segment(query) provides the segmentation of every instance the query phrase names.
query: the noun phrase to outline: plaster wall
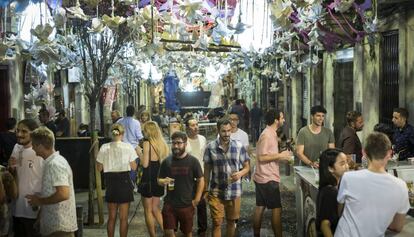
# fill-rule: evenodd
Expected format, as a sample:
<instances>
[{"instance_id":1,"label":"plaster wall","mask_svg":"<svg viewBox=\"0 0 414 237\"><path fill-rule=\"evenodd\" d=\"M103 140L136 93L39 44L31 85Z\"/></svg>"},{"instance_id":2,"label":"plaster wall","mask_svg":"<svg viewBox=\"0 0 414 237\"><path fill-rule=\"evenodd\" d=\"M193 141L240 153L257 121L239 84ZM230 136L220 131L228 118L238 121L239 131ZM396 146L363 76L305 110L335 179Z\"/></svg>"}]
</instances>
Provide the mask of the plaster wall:
<instances>
[{"instance_id":1,"label":"plaster wall","mask_svg":"<svg viewBox=\"0 0 414 237\"><path fill-rule=\"evenodd\" d=\"M374 46L375 54L377 57L372 58L369 54L370 49L368 44L365 39L364 44L358 53L361 55L360 61L364 65L361 71L358 72L362 74L362 89L361 93L362 97L362 115L364 119L364 128L361 134L362 141L364 141L370 132L373 131L374 127L379 121L379 101L380 91L379 82L380 78L379 49L379 43Z\"/></svg>"},{"instance_id":2,"label":"plaster wall","mask_svg":"<svg viewBox=\"0 0 414 237\"><path fill-rule=\"evenodd\" d=\"M324 87L323 99L324 103L323 105L327 111L327 113L325 119L325 127L331 129L333 132L334 116L335 111L334 106L334 68L333 66L335 58L335 54L331 53L324 53L323 56L323 62L324 82L323 89Z\"/></svg>"},{"instance_id":3,"label":"plaster wall","mask_svg":"<svg viewBox=\"0 0 414 237\"><path fill-rule=\"evenodd\" d=\"M302 86L301 77L291 78L291 96L292 94L291 103L292 103L291 110L291 136L296 139L297 134L299 130L302 126L301 127L302 121L301 123L302 105Z\"/></svg>"},{"instance_id":4,"label":"plaster wall","mask_svg":"<svg viewBox=\"0 0 414 237\"><path fill-rule=\"evenodd\" d=\"M405 72L406 75L405 80L405 103L399 105L404 106L408 109L410 114L409 121L410 124L414 124L414 10L410 10L412 11L407 12L407 22L405 26L406 34L406 38L403 43L406 44L406 48L405 53L406 57Z\"/></svg>"}]
</instances>

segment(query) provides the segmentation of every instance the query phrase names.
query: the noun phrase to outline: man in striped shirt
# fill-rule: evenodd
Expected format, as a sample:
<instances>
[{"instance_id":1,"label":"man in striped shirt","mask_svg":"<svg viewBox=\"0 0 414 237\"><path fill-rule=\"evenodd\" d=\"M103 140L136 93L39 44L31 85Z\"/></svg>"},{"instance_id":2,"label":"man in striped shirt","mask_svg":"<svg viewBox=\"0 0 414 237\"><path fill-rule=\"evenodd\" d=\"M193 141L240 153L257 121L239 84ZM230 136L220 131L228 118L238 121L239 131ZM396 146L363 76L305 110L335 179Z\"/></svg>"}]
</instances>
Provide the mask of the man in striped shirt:
<instances>
[{"instance_id":1,"label":"man in striped shirt","mask_svg":"<svg viewBox=\"0 0 414 237\"><path fill-rule=\"evenodd\" d=\"M231 121L225 118L218 121L217 126L219 134L218 138L207 145L204 155L204 165L205 193L207 194L213 225L213 236L217 237L221 236L221 225L225 216L227 221L226 236L231 237L235 236L236 223L240 215L240 205L242 189L241 186L241 178L249 173L250 167L249 163L250 159L244 147L240 142L230 139L231 131Z\"/></svg>"}]
</instances>

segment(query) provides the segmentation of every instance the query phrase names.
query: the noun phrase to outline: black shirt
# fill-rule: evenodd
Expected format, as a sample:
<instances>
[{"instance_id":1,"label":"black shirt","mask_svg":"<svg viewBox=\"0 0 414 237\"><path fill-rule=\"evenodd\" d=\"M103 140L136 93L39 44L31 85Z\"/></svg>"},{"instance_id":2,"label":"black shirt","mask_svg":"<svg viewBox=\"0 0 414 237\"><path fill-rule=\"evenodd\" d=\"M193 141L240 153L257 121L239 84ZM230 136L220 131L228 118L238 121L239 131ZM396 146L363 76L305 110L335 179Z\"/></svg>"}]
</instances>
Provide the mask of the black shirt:
<instances>
[{"instance_id":1,"label":"black shirt","mask_svg":"<svg viewBox=\"0 0 414 237\"><path fill-rule=\"evenodd\" d=\"M43 125L45 126L52 131L55 136L56 134L56 129L57 131L56 124L52 121L51 120L47 122Z\"/></svg>"},{"instance_id":2,"label":"black shirt","mask_svg":"<svg viewBox=\"0 0 414 237\"><path fill-rule=\"evenodd\" d=\"M62 132L61 138L62 137L69 137L70 135L70 123L68 119L69 118L64 117L63 119L56 120L56 126L57 128L56 132Z\"/></svg>"},{"instance_id":3,"label":"black shirt","mask_svg":"<svg viewBox=\"0 0 414 237\"><path fill-rule=\"evenodd\" d=\"M338 189L332 185L328 185L320 189L317 196L317 202L316 227L318 232L321 233L321 222L324 220L329 220L332 233L335 233L336 228L339 220L338 207L337 197L338 193ZM318 236L322 236L321 234Z\"/></svg>"},{"instance_id":4,"label":"black shirt","mask_svg":"<svg viewBox=\"0 0 414 237\"><path fill-rule=\"evenodd\" d=\"M5 132L1 132L0 135L0 163L7 166L8 160L9 159L15 145L17 141L16 137L16 133L15 133L7 131Z\"/></svg>"},{"instance_id":5,"label":"black shirt","mask_svg":"<svg viewBox=\"0 0 414 237\"><path fill-rule=\"evenodd\" d=\"M395 129L393 136L394 148L394 152L399 154L399 160L405 160L410 157L414 157L414 128L410 124L406 124L403 128L399 129L399 128Z\"/></svg>"},{"instance_id":6,"label":"black shirt","mask_svg":"<svg viewBox=\"0 0 414 237\"><path fill-rule=\"evenodd\" d=\"M255 127L259 127L260 125L261 119L263 114L261 109L257 107L253 107L250 112L251 121L251 125Z\"/></svg>"},{"instance_id":7,"label":"black shirt","mask_svg":"<svg viewBox=\"0 0 414 237\"><path fill-rule=\"evenodd\" d=\"M168 190L165 202L171 204L173 207L180 208L191 206L195 191L196 187L195 179L203 177L203 173L199 161L194 157L188 154L184 158L180 159L174 158L171 156L167 157L162 163L160 168L158 177L161 178L169 177L175 179L174 184L174 190Z\"/></svg>"}]
</instances>

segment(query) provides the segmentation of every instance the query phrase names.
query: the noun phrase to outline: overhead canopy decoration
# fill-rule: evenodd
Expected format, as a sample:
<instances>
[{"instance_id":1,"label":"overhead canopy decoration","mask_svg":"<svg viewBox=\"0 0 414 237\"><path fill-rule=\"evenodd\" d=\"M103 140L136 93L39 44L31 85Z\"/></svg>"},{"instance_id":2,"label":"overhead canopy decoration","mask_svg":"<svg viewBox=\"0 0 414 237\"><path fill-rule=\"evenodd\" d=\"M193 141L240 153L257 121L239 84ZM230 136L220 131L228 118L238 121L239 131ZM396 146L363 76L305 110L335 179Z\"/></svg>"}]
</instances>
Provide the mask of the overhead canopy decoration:
<instances>
[{"instance_id":1,"label":"overhead canopy decoration","mask_svg":"<svg viewBox=\"0 0 414 237\"><path fill-rule=\"evenodd\" d=\"M273 68L265 76L280 79L293 74L306 72L307 68L320 63L320 57L318 53L323 50L330 52L340 48L351 46L361 41L367 36L375 34L377 30L378 20L371 0L273 0L270 4L271 18L275 29L273 47L267 49L265 53L260 57L259 66L269 65ZM262 62L272 62L267 64Z\"/></svg>"}]
</instances>

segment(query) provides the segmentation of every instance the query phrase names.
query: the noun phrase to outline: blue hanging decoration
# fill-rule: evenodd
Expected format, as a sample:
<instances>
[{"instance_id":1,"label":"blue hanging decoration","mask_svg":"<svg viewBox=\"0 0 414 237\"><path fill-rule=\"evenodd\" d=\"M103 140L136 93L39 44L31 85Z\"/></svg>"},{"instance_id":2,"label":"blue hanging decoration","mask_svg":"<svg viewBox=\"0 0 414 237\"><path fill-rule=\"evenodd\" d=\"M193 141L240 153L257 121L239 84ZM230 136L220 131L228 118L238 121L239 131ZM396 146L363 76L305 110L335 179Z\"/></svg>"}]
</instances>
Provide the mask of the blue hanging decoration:
<instances>
[{"instance_id":1,"label":"blue hanging decoration","mask_svg":"<svg viewBox=\"0 0 414 237\"><path fill-rule=\"evenodd\" d=\"M164 90L165 100L166 100L165 105L166 109L173 111L179 111L178 100L177 102L176 94L178 90L179 83L179 79L178 78L174 72L168 72L163 81L164 86Z\"/></svg>"}]
</instances>

